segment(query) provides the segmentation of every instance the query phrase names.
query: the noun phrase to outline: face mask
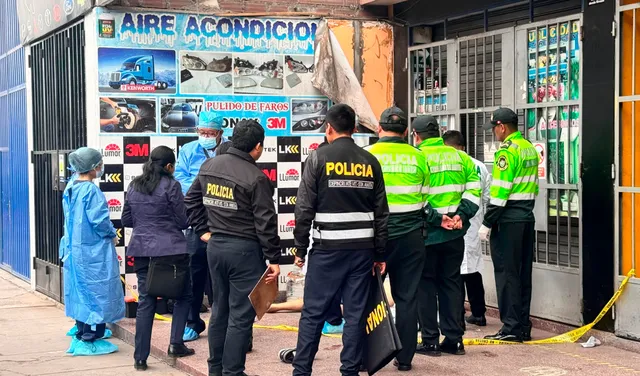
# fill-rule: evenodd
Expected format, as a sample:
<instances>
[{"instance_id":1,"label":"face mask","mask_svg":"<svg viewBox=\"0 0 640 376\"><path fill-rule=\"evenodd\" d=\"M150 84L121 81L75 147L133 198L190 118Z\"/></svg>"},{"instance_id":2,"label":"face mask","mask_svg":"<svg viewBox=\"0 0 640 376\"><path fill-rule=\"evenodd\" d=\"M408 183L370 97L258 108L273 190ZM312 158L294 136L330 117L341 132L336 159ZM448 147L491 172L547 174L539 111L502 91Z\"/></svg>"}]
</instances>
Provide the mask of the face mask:
<instances>
[{"instance_id":1,"label":"face mask","mask_svg":"<svg viewBox=\"0 0 640 376\"><path fill-rule=\"evenodd\" d=\"M217 144L217 138L213 137L211 137L199 136L199 144L205 149L213 149Z\"/></svg>"},{"instance_id":2,"label":"face mask","mask_svg":"<svg viewBox=\"0 0 640 376\"><path fill-rule=\"evenodd\" d=\"M97 170L96 173L96 178L98 178L98 179L102 177L104 175L104 171L102 168L101 170Z\"/></svg>"}]
</instances>

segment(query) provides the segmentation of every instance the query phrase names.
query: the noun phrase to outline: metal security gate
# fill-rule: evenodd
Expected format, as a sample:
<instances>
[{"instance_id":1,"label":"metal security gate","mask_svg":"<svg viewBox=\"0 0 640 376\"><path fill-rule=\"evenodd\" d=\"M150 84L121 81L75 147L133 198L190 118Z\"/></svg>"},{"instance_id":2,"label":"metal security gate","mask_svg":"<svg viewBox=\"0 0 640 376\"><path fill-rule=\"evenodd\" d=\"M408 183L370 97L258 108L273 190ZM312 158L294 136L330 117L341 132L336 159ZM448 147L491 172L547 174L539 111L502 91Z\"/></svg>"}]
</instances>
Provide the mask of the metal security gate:
<instances>
[{"instance_id":1,"label":"metal security gate","mask_svg":"<svg viewBox=\"0 0 640 376\"><path fill-rule=\"evenodd\" d=\"M618 252L616 259L616 288L630 269L636 269L636 273L640 274L637 269L640 265L640 219L637 214L640 203L640 153L637 149L640 145L640 59L638 55L640 39L640 1L617 1L616 39L616 96L615 167L614 193L615 201L615 248ZM617 335L640 340L640 302L637 298L640 294L640 281L635 278L630 280L628 287L615 306L615 329Z\"/></svg>"},{"instance_id":2,"label":"metal security gate","mask_svg":"<svg viewBox=\"0 0 640 376\"><path fill-rule=\"evenodd\" d=\"M456 129L463 133L467 141L467 152L473 157L484 162L491 172L494 154L500 144L494 141L492 133L483 131L481 127L490 120L491 112L500 107L510 107L519 114L522 134L536 145L544 157L539 172L541 179L541 191L536 204L536 239L532 315L572 324L581 324L580 235L580 176L581 156L579 143L581 126L579 92L581 83L580 16L572 16L445 41L409 47L409 81L410 115L412 119L423 114L435 115L441 123L441 130ZM497 307L497 297L488 243L483 245L486 258L484 273L487 302Z\"/></svg>"},{"instance_id":3,"label":"metal security gate","mask_svg":"<svg viewBox=\"0 0 640 376\"><path fill-rule=\"evenodd\" d=\"M35 225L36 253L34 262L36 285L37 290L59 301L63 301L63 293L61 263L59 259L59 243L63 230L62 194L69 175L67 167L67 157L70 152L79 147L86 145L86 113L84 51L84 24L81 22L32 45L29 61L32 82L33 112L33 147L32 162L34 166Z\"/></svg>"}]
</instances>

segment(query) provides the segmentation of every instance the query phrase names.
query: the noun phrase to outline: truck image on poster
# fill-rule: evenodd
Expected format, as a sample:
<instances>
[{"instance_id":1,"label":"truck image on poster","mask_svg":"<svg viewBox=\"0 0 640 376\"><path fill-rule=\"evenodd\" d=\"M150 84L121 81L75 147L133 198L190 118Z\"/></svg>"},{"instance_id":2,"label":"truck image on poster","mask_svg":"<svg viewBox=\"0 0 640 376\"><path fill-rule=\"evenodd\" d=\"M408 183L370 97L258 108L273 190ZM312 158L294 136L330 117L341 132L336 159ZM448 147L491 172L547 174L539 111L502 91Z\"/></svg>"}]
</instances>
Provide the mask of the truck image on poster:
<instances>
[{"instance_id":1,"label":"truck image on poster","mask_svg":"<svg viewBox=\"0 0 640 376\"><path fill-rule=\"evenodd\" d=\"M120 89L122 85L127 85L134 86L138 84L155 86L155 90L166 90L168 87L168 83L155 78L154 60L153 56L135 56L124 61L121 69L110 74L109 86L114 89Z\"/></svg>"},{"instance_id":2,"label":"truck image on poster","mask_svg":"<svg viewBox=\"0 0 640 376\"><path fill-rule=\"evenodd\" d=\"M176 92L176 68L175 51L165 50L148 50L99 48L99 62L100 92L154 93L163 93L171 94Z\"/></svg>"}]
</instances>

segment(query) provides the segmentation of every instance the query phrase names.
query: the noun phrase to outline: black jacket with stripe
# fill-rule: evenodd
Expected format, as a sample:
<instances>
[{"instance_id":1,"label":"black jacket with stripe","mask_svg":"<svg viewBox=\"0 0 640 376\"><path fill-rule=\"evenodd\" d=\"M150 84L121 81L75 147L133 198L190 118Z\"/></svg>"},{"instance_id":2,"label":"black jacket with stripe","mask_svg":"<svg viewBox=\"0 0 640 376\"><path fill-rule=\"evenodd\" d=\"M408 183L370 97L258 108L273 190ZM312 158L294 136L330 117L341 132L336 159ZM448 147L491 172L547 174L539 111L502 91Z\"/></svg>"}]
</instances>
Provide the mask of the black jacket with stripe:
<instances>
[{"instance_id":1,"label":"black jacket with stripe","mask_svg":"<svg viewBox=\"0 0 640 376\"><path fill-rule=\"evenodd\" d=\"M305 258L309 245L309 233L312 232L314 250L345 250L374 249L376 253L376 261L382 261L388 236L387 224L389 213L382 170L376 157L357 145L352 138L344 137L320 147L307 158L300 186L298 190L295 212L296 225L294 231L295 244L298 257Z\"/></svg>"}]
</instances>

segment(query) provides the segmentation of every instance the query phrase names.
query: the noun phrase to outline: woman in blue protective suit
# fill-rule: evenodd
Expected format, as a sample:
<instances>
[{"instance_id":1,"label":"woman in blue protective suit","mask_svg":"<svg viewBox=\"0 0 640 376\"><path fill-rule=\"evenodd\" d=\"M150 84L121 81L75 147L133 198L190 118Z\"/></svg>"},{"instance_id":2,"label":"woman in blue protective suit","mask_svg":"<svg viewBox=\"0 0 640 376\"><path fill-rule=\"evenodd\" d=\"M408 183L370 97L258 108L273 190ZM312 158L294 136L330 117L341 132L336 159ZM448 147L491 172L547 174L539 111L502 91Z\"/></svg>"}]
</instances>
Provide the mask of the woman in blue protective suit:
<instances>
[{"instance_id":1,"label":"woman in blue protective suit","mask_svg":"<svg viewBox=\"0 0 640 376\"><path fill-rule=\"evenodd\" d=\"M119 267L115 246L117 239L116 231L110 220L106 197L92 181L103 174L102 154L94 149L83 147L70 154L69 161L74 173L63 194L64 234L60 244L60 257L63 263L65 310L66 315L76 321L76 333L67 352L76 355L101 355L116 352L117 346L105 340L106 323L115 323L124 317L125 310L123 288L120 280Z\"/></svg>"}]
</instances>

